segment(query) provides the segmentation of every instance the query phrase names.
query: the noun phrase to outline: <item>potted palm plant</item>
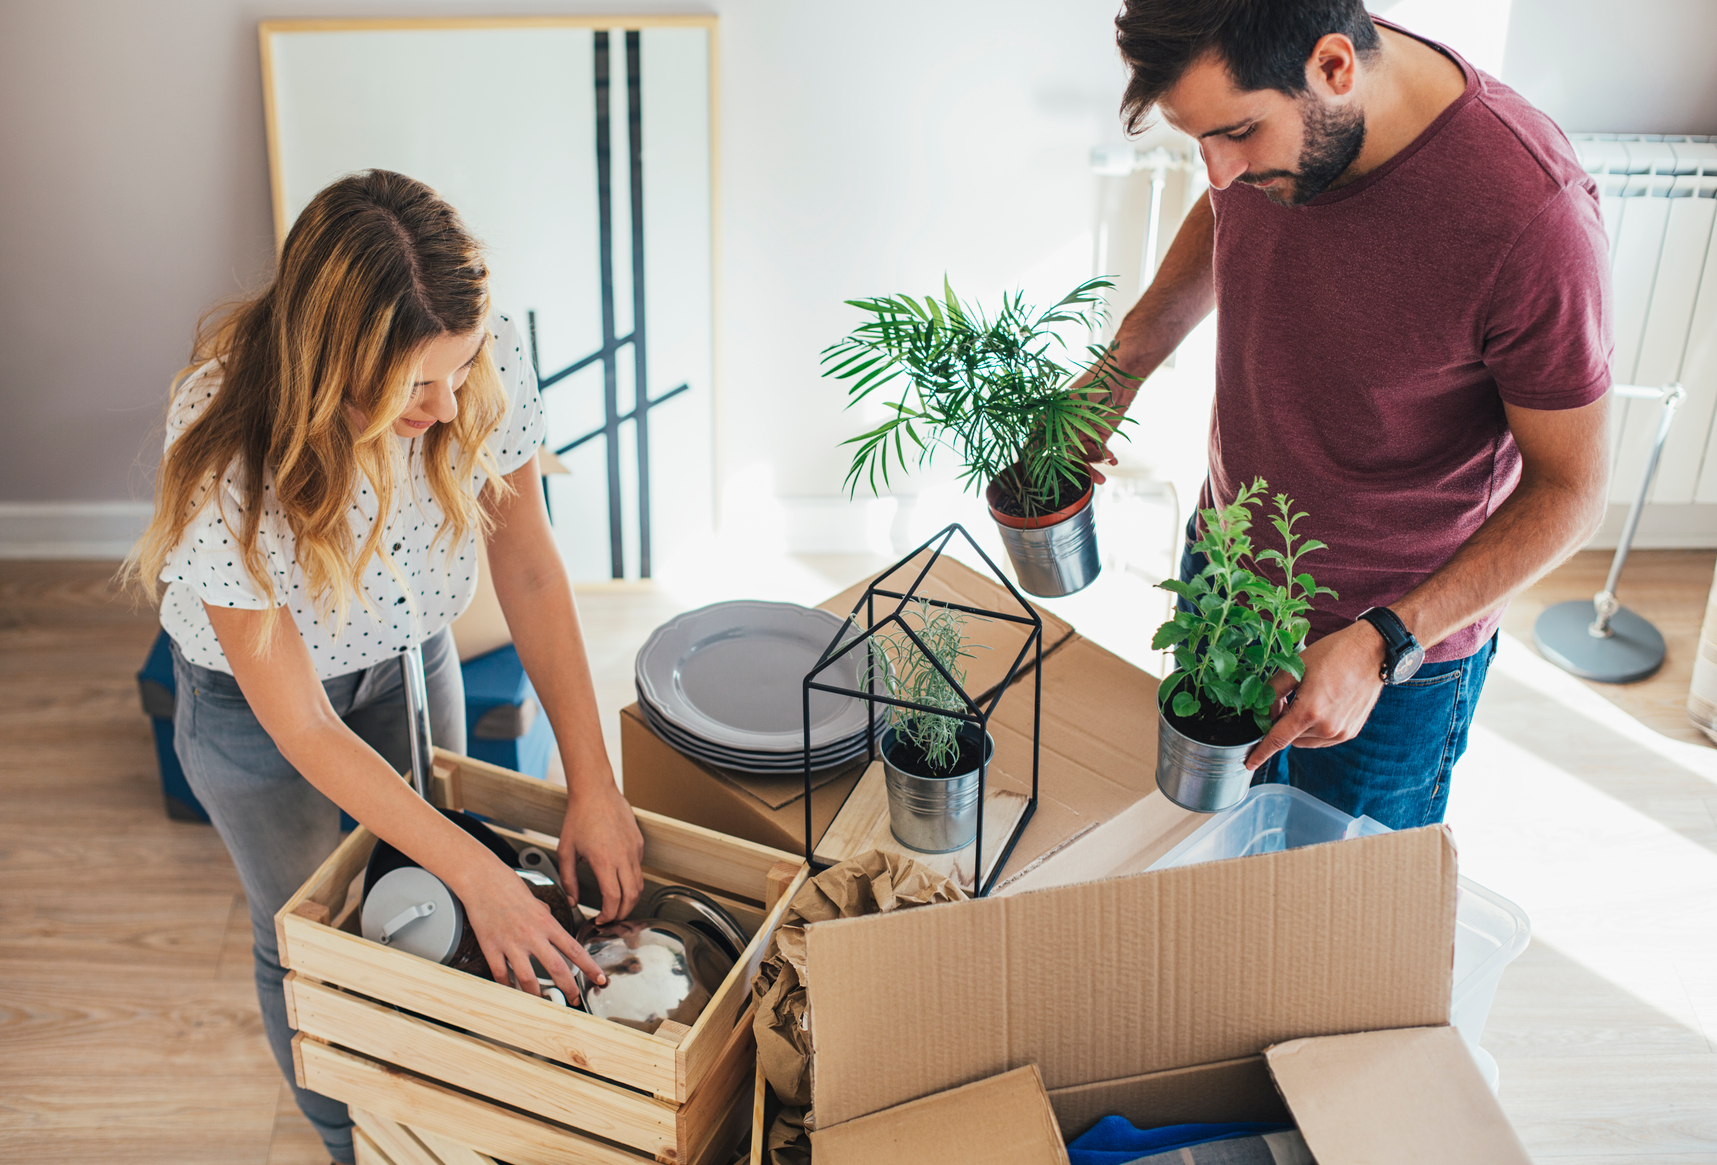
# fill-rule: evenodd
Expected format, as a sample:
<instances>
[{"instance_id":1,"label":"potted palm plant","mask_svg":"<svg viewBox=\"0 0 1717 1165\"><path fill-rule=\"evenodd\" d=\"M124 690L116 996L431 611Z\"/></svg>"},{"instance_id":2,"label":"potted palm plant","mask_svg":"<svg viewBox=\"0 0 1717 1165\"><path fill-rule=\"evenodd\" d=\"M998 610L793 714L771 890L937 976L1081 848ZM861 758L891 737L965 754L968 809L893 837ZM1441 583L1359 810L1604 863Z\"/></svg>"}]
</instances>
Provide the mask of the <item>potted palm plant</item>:
<instances>
[{"instance_id":1,"label":"potted palm plant","mask_svg":"<svg viewBox=\"0 0 1717 1165\"><path fill-rule=\"evenodd\" d=\"M948 447L962 464L961 479L968 489L983 491L1022 586L1033 594L1052 597L1076 592L1094 580L1100 569L1092 511L1092 480L1085 450L1102 444L1118 425L1129 420L1108 404L1110 383L1122 377L1096 345L1086 345L1087 360L1061 363L1068 346L1059 329L1095 331L1102 319L1101 290L1113 286L1106 280L1088 280L1042 313L1024 303L1023 292L1007 293L994 317L960 301L945 280L944 295L917 300L907 295L847 301L871 318L823 353L824 375L847 382L849 408L892 385L883 424L844 443L856 446L846 480L850 495L863 480L876 493L910 459L927 465L938 447ZM1089 371L1091 380L1075 389L1079 377Z\"/></svg>"},{"instance_id":2,"label":"potted palm plant","mask_svg":"<svg viewBox=\"0 0 1717 1165\"><path fill-rule=\"evenodd\" d=\"M1250 782L1244 759L1269 730L1276 694L1269 681L1280 670L1300 680L1304 672L1301 654L1310 625L1307 616L1316 597L1338 597L1299 568L1299 558L1326 545L1294 534L1294 525L1304 517L1282 493L1272 498L1270 522L1282 540L1282 547L1254 551L1250 532L1254 509L1264 497L1267 483L1261 478L1240 489L1232 504L1201 511L1202 533L1193 547L1208 563L1189 583L1171 579L1158 585L1184 600L1175 614L1156 631L1152 646L1158 650L1173 649L1176 667L1159 688L1158 786L1172 801L1188 809L1212 813L1240 801Z\"/></svg>"},{"instance_id":3,"label":"potted palm plant","mask_svg":"<svg viewBox=\"0 0 1717 1165\"><path fill-rule=\"evenodd\" d=\"M878 742L884 766L892 835L905 846L926 853L954 852L971 843L976 836L977 808L982 791L981 766L993 751L993 740L980 726L943 713L968 711L961 689L967 675L960 661L973 655L965 646L964 614L920 599L902 611L902 621L912 628L912 638L902 631L876 633L868 672L873 683L893 698L918 707L890 706L888 726Z\"/></svg>"}]
</instances>

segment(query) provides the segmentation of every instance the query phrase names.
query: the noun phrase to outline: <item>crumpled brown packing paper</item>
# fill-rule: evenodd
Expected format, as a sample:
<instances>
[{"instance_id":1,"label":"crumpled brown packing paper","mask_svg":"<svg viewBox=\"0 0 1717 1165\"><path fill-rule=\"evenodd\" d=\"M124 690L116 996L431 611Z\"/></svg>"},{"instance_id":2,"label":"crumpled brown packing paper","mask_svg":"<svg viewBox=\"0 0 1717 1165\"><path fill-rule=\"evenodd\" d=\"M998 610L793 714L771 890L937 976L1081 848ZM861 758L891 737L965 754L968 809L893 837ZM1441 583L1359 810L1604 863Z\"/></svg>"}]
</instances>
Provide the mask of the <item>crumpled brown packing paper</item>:
<instances>
[{"instance_id":1,"label":"crumpled brown packing paper","mask_svg":"<svg viewBox=\"0 0 1717 1165\"><path fill-rule=\"evenodd\" d=\"M799 1106L784 1106L767 1133L765 1162L769 1165L811 1165L811 1144L805 1126L806 1109Z\"/></svg>"},{"instance_id":2,"label":"crumpled brown packing paper","mask_svg":"<svg viewBox=\"0 0 1717 1165\"><path fill-rule=\"evenodd\" d=\"M752 988L759 1005L754 1019L759 1065L783 1105L806 1106L811 1100L810 1034L805 1020L807 999L804 983L807 926L822 921L889 912L903 908L964 900L969 896L955 881L912 859L884 851L871 851L833 866L804 884L784 914Z\"/></svg>"}]
</instances>

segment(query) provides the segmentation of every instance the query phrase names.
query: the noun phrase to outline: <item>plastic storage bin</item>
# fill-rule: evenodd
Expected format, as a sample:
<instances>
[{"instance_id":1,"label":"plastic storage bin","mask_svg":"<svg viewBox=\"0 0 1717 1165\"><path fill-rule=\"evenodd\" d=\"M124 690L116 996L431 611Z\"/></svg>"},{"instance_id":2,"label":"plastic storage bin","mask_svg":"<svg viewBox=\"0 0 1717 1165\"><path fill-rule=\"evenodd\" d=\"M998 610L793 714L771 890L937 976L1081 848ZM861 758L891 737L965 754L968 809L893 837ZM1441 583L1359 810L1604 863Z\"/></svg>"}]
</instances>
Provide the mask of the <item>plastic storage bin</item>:
<instances>
[{"instance_id":1,"label":"plastic storage bin","mask_svg":"<svg viewBox=\"0 0 1717 1165\"><path fill-rule=\"evenodd\" d=\"M1299 790L1284 784L1254 786L1237 806L1216 815L1150 867L1156 869L1255 855L1390 831L1369 817L1355 818ZM1496 1090L1499 1073L1493 1057L1478 1045L1502 972L1528 945L1531 923L1519 906L1463 877L1458 884L1451 1023L1460 1031L1491 1089Z\"/></svg>"}]
</instances>

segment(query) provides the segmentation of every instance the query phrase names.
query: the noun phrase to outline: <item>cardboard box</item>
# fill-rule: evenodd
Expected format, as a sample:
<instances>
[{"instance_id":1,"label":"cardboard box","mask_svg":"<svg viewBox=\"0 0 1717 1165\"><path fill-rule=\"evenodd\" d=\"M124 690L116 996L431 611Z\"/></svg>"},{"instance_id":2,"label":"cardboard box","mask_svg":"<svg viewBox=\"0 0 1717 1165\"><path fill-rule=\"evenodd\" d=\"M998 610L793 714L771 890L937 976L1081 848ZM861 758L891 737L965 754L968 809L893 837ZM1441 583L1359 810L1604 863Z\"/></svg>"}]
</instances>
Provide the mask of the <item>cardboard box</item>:
<instances>
[{"instance_id":1,"label":"cardboard box","mask_svg":"<svg viewBox=\"0 0 1717 1165\"><path fill-rule=\"evenodd\" d=\"M807 976L813 1045L813 1109L823 1130L1032 1063L1038 1066L1063 1133L1073 1138L1109 1112L1142 1122L1292 1118L1332 1146L1326 1165L1358 1160L1526 1161L1448 1020L1453 971L1456 853L1444 829L1426 828L1251 857L817 925L808 930ZM1458 1109L1471 1127L1448 1132L1475 1145L1469 1156L1408 1144L1407 1137L1426 1135ZM1416 1095L1424 1107L1400 1116L1358 1111L1368 1105L1405 1103ZM921 964L934 951L938 974L904 977L900 970ZM1427 1037L1379 1034L1428 1026L1446 1030ZM1374 1032L1371 1039L1323 1040Z\"/></svg>"},{"instance_id":2,"label":"cardboard box","mask_svg":"<svg viewBox=\"0 0 1717 1165\"><path fill-rule=\"evenodd\" d=\"M690 759L654 734L635 703L621 711L622 766L627 799L636 807L674 817L764 845L801 853L805 850L805 808L800 777L755 778L727 773ZM978 699L993 692L1028 639L1029 628L996 620L980 626L975 617L968 629L974 638L991 646L969 661L967 689ZM928 596L970 606L1005 611L1018 608L1004 587L950 557L940 558L921 591ZM862 759L846 767L815 775L812 802L813 830L820 837L862 774L866 763ZM1003 699L996 714L1030 733L1031 681L1027 674L1019 691ZM1044 665L1059 646L1073 635L1070 625L1042 609ZM867 578L821 604L821 608L845 618L871 581ZM893 576L902 591L915 575L901 570ZM1029 791L1029 758L1020 771L1021 787ZM1018 727L1009 730L1009 739L1017 739ZM998 752L1005 746L998 732Z\"/></svg>"},{"instance_id":3,"label":"cardboard box","mask_svg":"<svg viewBox=\"0 0 1717 1165\"><path fill-rule=\"evenodd\" d=\"M1040 732L1040 803L992 892L1002 894L1142 870L1209 818L1177 807L1155 788L1157 679L1071 631L1044 659ZM735 779L691 760L655 735L634 704L621 712L625 789L634 805L777 848L804 852L804 803L795 778ZM1029 794L1031 773L1032 677L1028 675L1002 700L991 723L998 786ZM814 831L820 838L865 769L862 762L821 776L812 798Z\"/></svg>"},{"instance_id":4,"label":"cardboard box","mask_svg":"<svg viewBox=\"0 0 1717 1165\"><path fill-rule=\"evenodd\" d=\"M1529 1159L1454 1029L1430 1026L1303 1039L1272 1046L1260 1057L1168 1073L1077 1098L1065 1092L1060 1103L1071 1111L1082 1100L1101 1100L1083 1107L1121 1115L1142 1129L1190 1121L1288 1121L1296 1124L1319 1165L1449 1165L1526 1165ZM817 1165L854 1165L882 1161L925 1160L954 1165L1065 1165L1068 1159L1061 1129L1034 1065L811 1133Z\"/></svg>"},{"instance_id":5,"label":"cardboard box","mask_svg":"<svg viewBox=\"0 0 1717 1165\"><path fill-rule=\"evenodd\" d=\"M878 1162L924 1161L955 1165L1067 1165L1068 1154L1037 1069L1031 1065L811 1134L815 1165L874 1165Z\"/></svg>"},{"instance_id":6,"label":"cardboard box","mask_svg":"<svg viewBox=\"0 0 1717 1165\"><path fill-rule=\"evenodd\" d=\"M1110 875L1118 861L1154 861L1209 818L1174 805L1155 788L1158 680L1091 641L1073 633L1044 662L1039 740L1040 804L993 891L1000 894ZM992 724L997 767L1030 787L1031 706L1029 681L1017 699L1003 701ZM1124 829L1110 826L1127 817Z\"/></svg>"}]
</instances>

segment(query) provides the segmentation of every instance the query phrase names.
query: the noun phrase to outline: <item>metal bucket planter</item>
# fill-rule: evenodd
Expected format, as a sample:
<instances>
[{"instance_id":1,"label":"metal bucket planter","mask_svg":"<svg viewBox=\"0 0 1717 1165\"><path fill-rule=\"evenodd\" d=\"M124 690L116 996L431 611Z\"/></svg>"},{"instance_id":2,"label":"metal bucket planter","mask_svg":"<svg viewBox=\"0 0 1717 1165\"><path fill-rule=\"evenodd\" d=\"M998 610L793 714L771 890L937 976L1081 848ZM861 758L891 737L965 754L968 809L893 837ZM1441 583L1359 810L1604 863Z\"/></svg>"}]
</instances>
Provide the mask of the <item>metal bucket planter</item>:
<instances>
[{"instance_id":1,"label":"metal bucket planter","mask_svg":"<svg viewBox=\"0 0 1717 1165\"><path fill-rule=\"evenodd\" d=\"M1159 789L1175 804L1195 812L1214 813L1238 804L1250 786L1253 774L1244 769L1245 758L1262 737L1240 745L1212 745L1190 738L1173 727L1160 705L1156 778Z\"/></svg>"},{"instance_id":2,"label":"metal bucket planter","mask_svg":"<svg viewBox=\"0 0 1717 1165\"><path fill-rule=\"evenodd\" d=\"M886 730L879 741L885 773L891 832L901 844L923 853L946 853L961 850L976 839L978 808L983 789L980 768L942 778L923 777L895 767L890 758L896 739L893 727ZM959 729L959 736L969 744L976 739L978 727L968 724ZM984 733L984 756L986 763L993 754L993 738Z\"/></svg>"},{"instance_id":3,"label":"metal bucket planter","mask_svg":"<svg viewBox=\"0 0 1717 1165\"><path fill-rule=\"evenodd\" d=\"M986 499L1023 589L1040 597L1057 597L1075 593L1093 582L1101 571L1094 524L1093 487L1088 489L1076 503L1050 514L1028 519L1004 514L996 506L1001 487L993 480L986 489Z\"/></svg>"}]
</instances>

